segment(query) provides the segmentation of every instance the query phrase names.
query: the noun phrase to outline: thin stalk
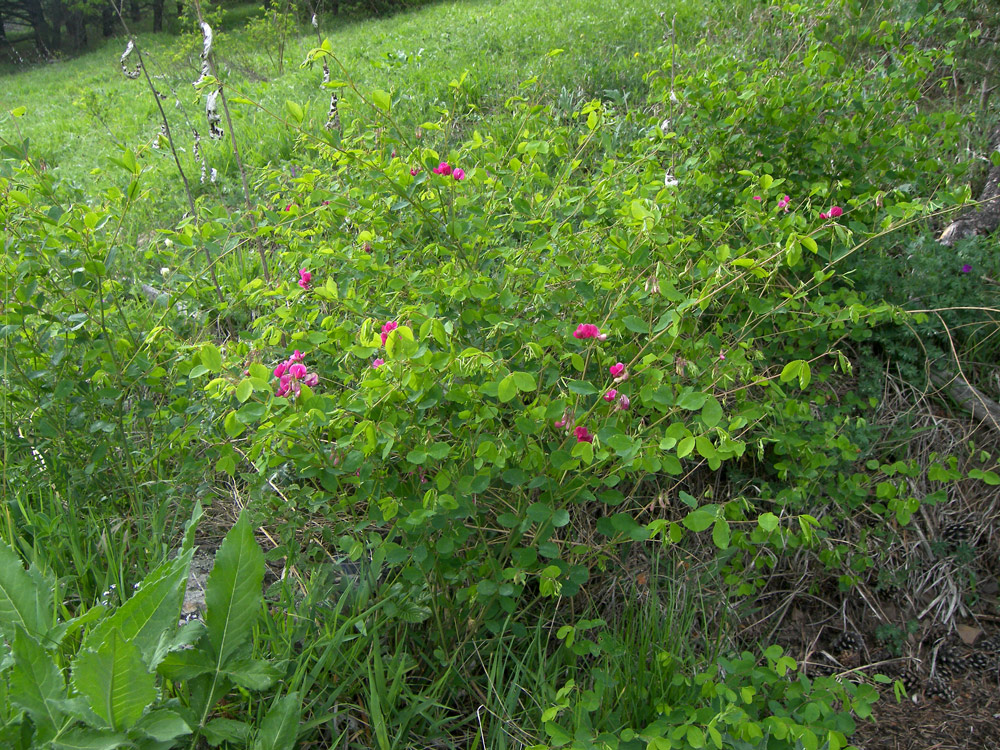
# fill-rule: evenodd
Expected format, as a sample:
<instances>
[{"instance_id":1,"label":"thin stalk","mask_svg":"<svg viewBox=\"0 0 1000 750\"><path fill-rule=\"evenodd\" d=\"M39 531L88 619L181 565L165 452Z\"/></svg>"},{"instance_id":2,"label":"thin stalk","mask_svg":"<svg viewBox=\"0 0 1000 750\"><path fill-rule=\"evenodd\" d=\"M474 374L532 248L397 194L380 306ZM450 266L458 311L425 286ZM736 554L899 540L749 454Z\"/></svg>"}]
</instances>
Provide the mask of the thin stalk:
<instances>
[{"instance_id":1,"label":"thin stalk","mask_svg":"<svg viewBox=\"0 0 1000 750\"><path fill-rule=\"evenodd\" d=\"M218 81L218 92L222 105L228 127L235 160L240 174L247 213L255 238L265 281L270 282L270 275L265 251L260 238L257 234L258 228L253 208L246 171L240 153L227 100L222 82L218 75L210 50L205 58L212 76ZM194 4L200 25L204 23L200 0L195 0Z\"/></svg>"}]
</instances>

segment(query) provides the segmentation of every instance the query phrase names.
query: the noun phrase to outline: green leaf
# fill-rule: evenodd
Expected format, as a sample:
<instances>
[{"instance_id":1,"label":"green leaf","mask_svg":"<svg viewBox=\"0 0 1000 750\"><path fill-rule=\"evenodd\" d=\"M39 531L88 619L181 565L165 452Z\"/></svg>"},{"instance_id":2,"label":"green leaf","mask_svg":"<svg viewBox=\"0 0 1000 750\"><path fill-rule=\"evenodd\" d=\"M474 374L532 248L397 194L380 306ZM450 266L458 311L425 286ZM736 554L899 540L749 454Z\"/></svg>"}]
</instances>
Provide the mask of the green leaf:
<instances>
[{"instance_id":1,"label":"green leaf","mask_svg":"<svg viewBox=\"0 0 1000 750\"><path fill-rule=\"evenodd\" d=\"M692 531L697 532L705 531L713 524L717 517L716 509L712 506L707 506L690 512L682 521L683 525Z\"/></svg>"},{"instance_id":2,"label":"green leaf","mask_svg":"<svg viewBox=\"0 0 1000 750\"><path fill-rule=\"evenodd\" d=\"M14 665L10 678L9 700L11 704L26 711L39 729L45 729L50 737L60 725L61 711L57 704L66 697L66 686L60 670L51 654L45 651L39 643L27 633L21 625L17 623L12 648Z\"/></svg>"},{"instance_id":3,"label":"green leaf","mask_svg":"<svg viewBox=\"0 0 1000 750\"><path fill-rule=\"evenodd\" d=\"M715 522L712 535L713 543L720 549L724 549L728 548L730 539L730 528L728 522L723 518L718 518Z\"/></svg>"},{"instance_id":4,"label":"green leaf","mask_svg":"<svg viewBox=\"0 0 1000 750\"><path fill-rule=\"evenodd\" d=\"M168 742L180 736L191 733L191 728L180 715L168 709L158 708L147 713L134 725L134 730L140 732L144 735L160 742Z\"/></svg>"},{"instance_id":5,"label":"green leaf","mask_svg":"<svg viewBox=\"0 0 1000 750\"><path fill-rule=\"evenodd\" d=\"M219 668L226 663L235 650L241 646L249 635L260 609L262 598L262 584L264 573L264 558L245 515L241 514L240 518L227 535L216 555L213 568L207 580L206 597L207 610L205 620L214 657Z\"/></svg>"},{"instance_id":6,"label":"green leaf","mask_svg":"<svg viewBox=\"0 0 1000 750\"><path fill-rule=\"evenodd\" d=\"M721 420L723 416L723 410L721 405L717 399L711 396L707 398L701 412L701 418L704 425L709 428L715 427Z\"/></svg>"},{"instance_id":7,"label":"green leaf","mask_svg":"<svg viewBox=\"0 0 1000 750\"><path fill-rule=\"evenodd\" d=\"M157 662L163 655L157 647L165 633L176 631L194 548L182 548L175 559L162 564L147 575L133 595L109 617L104 620L87 635L82 647L99 652L112 631L117 632L123 640L134 645L142 655L148 668L155 669Z\"/></svg>"},{"instance_id":8,"label":"green leaf","mask_svg":"<svg viewBox=\"0 0 1000 750\"><path fill-rule=\"evenodd\" d=\"M804 360L794 360L787 363L783 368L779 376L780 381L784 383L789 382L795 378L800 376L800 369L804 363L805 364Z\"/></svg>"},{"instance_id":9,"label":"green leaf","mask_svg":"<svg viewBox=\"0 0 1000 750\"><path fill-rule=\"evenodd\" d=\"M52 610L52 589L39 587L22 565L19 556L4 543L0 543L0 633L9 641L14 638L16 627L21 626L29 635L36 636L48 631L48 625L45 619Z\"/></svg>"},{"instance_id":10,"label":"green leaf","mask_svg":"<svg viewBox=\"0 0 1000 750\"><path fill-rule=\"evenodd\" d=\"M235 411L230 411L225 418L223 424L225 432L229 438L236 438L245 431L246 425L238 419Z\"/></svg>"},{"instance_id":11,"label":"green leaf","mask_svg":"<svg viewBox=\"0 0 1000 750\"><path fill-rule=\"evenodd\" d=\"M231 663L221 673L238 685L249 690L266 690L280 676L280 672L268 662L254 659L243 659Z\"/></svg>"},{"instance_id":12,"label":"green leaf","mask_svg":"<svg viewBox=\"0 0 1000 750\"><path fill-rule=\"evenodd\" d=\"M391 97L389 93L378 89L376 89L371 92L371 98L376 107L385 112L389 112L391 108Z\"/></svg>"},{"instance_id":13,"label":"green leaf","mask_svg":"<svg viewBox=\"0 0 1000 750\"><path fill-rule=\"evenodd\" d=\"M85 649L79 653L73 663L73 684L77 691L86 698L92 710L109 724L112 729L129 728L138 721L146 707L156 699L155 677L147 669L140 652L135 643L124 640L120 631L115 627L105 638L97 651Z\"/></svg>"},{"instance_id":14,"label":"green leaf","mask_svg":"<svg viewBox=\"0 0 1000 750\"><path fill-rule=\"evenodd\" d=\"M772 513L767 512L758 517L758 522L762 530L769 533L775 530L779 524L779 518Z\"/></svg>"},{"instance_id":15,"label":"green leaf","mask_svg":"<svg viewBox=\"0 0 1000 750\"><path fill-rule=\"evenodd\" d=\"M573 380L567 384L568 389L572 392L582 396L592 395L598 392L596 387L587 381Z\"/></svg>"},{"instance_id":16,"label":"green leaf","mask_svg":"<svg viewBox=\"0 0 1000 750\"><path fill-rule=\"evenodd\" d=\"M219 745L223 742L230 742L242 746L249 737L251 730L250 725L242 721L221 718L217 718L208 722L204 728L204 736L208 743L214 747Z\"/></svg>"},{"instance_id":17,"label":"green leaf","mask_svg":"<svg viewBox=\"0 0 1000 750\"><path fill-rule=\"evenodd\" d=\"M524 392L534 391L537 386L535 378L529 373L521 371L511 373L510 377L514 379L513 380L519 391Z\"/></svg>"},{"instance_id":18,"label":"green leaf","mask_svg":"<svg viewBox=\"0 0 1000 750\"><path fill-rule=\"evenodd\" d=\"M259 731L253 746L255 750L293 750L298 732L301 711L299 693L292 692L276 701L261 722Z\"/></svg>"},{"instance_id":19,"label":"green leaf","mask_svg":"<svg viewBox=\"0 0 1000 750\"><path fill-rule=\"evenodd\" d=\"M74 728L60 735L58 739L51 742L51 747L55 750L113 750L129 742L125 734L105 730L98 730L87 728Z\"/></svg>"},{"instance_id":20,"label":"green leaf","mask_svg":"<svg viewBox=\"0 0 1000 750\"><path fill-rule=\"evenodd\" d=\"M301 124L304 118L304 112L302 107L297 102L286 100L285 105L285 109L291 119L297 124Z\"/></svg>"},{"instance_id":21,"label":"green leaf","mask_svg":"<svg viewBox=\"0 0 1000 750\"><path fill-rule=\"evenodd\" d=\"M502 403L506 403L510 401L516 396L518 392L516 384L512 375L508 375L502 379L498 385L497 394L498 398Z\"/></svg>"},{"instance_id":22,"label":"green leaf","mask_svg":"<svg viewBox=\"0 0 1000 750\"><path fill-rule=\"evenodd\" d=\"M707 393L693 392L681 393L676 402L677 406L686 410L695 411L703 408L709 397Z\"/></svg>"},{"instance_id":23,"label":"green leaf","mask_svg":"<svg viewBox=\"0 0 1000 750\"><path fill-rule=\"evenodd\" d=\"M689 455L694 449L696 442L694 436L687 436L680 440L677 446L677 458L682 459Z\"/></svg>"},{"instance_id":24,"label":"green leaf","mask_svg":"<svg viewBox=\"0 0 1000 750\"><path fill-rule=\"evenodd\" d=\"M211 372L218 373L222 371L222 358L219 349L213 344L208 342L203 344L200 351L201 361L204 366Z\"/></svg>"},{"instance_id":25,"label":"green leaf","mask_svg":"<svg viewBox=\"0 0 1000 750\"><path fill-rule=\"evenodd\" d=\"M240 403L245 403L253 393L253 384L250 378L244 378L237 387L235 394Z\"/></svg>"},{"instance_id":26,"label":"green leaf","mask_svg":"<svg viewBox=\"0 0 1000 750\"><path fill-rule=\"evenodd\" d=\"M415 354L419 347L410 328L405 326L400 326L389 333L386 343L386 350L388 358L394 360L405 359Z\"/></svg>"}]
</instances>

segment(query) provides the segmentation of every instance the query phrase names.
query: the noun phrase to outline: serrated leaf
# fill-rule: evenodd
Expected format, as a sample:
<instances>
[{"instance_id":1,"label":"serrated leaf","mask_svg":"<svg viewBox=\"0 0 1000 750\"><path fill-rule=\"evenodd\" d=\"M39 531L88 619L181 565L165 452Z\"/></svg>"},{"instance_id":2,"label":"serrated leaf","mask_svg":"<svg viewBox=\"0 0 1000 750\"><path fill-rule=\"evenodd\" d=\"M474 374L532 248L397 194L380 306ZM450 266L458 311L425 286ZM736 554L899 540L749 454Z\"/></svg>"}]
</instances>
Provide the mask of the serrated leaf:
<instances>
[{"instance_id":1,"label":"serrated leaf","mask_svg":"<svg viewBox=\"0 0 1000 750\"><path fill-rule=\"evenodd\" d=\"M66 686L61 672L50 654L18 624L13 639L13 653L14 665L10 678L9 700L11 704L26 711L39 729L45 729L53 734L59 726L62 713L57 703L66 697Z\"/></svg>"},{"instance_id":2,"label":"serrated leaf","mask_svg":"<svg viewBox=\"0 0 1000 750\"><path fill-rule=\"evenodd\" d=\"M147 713L136 723L134 730L157 741L166 742L183 735L191 733L191 728L180 715L168 709L158 708Z\"/></svg>"},{"instance_id":3,"label":"serrated leaf","mask_svg":"<svg viewBox=\"0 0 1000 750\"><path fill-rule=\"evenodd\" d=\"M113 750L127 743L129 739L123 734L107 730L98 730L80 727L72 729L60 735L58 739L51 743L52 750Z\"/></svg>"},{"instance_id":4,"label":"serrated leaf","mask_svg":"<svg viewBox=\"0 0 1000 750\"><path fill-rule=\"evenodd\" d=\"M251 631L261 606L264 569L264 557L254 538L252 529L243 514L227 535L216 555L214 564L206 585L206 598L207 609L205 619L212 651L218 668L222 667L236 649L242 645Z\"/></svg>"},{"instance_id":5,"label":"serrated leaf","mask_svg":"<svg viewBox=\"0 0 1000 750\"><path fill-rule=\"evenodd\" d=\"M44 623L39 622L39 597L46 595L38 591L34 583L15 552L4 543L0 543L0 633L9 641L14 639L16 627L20 626L29 634L35 636L48 629ZM47 596L51 597L51 589Z\"/></svg>"},{"instance_id":6,"label":"serrated leaf","mask_svg":"<svg viewBox=\"0 0 1000 750\"><path fill-rule=\"evenodd\" d=\"M121 728L127 729L138 721L146 707L156 699L155 677L147 669L140 652L134 643L124 640L120 631L114 627L95 650L83 649L74 660L72 670L74 687L88 701L90 708L114 730Z\"/></svg>"},{"instance_id":7,"label":"serrated leaf","mask_svg":"<svg viewBox=\"0 0 1000 750\"><path fill-rule=\"evenodd\" d=\"M243 659L230 663L221 673L238 685L249 690L266 690L280 675L279 671L268 662L250 659Z\"/></svg>"},{"instance_id":8,"label":"serrated leaf","mask_svg":"<svg viewBox=\"0 0 1000 750\"><path fill-rule=\"evenodd\" d=\"M218 746L223 742L244 743L250 734L250 726L246 722L221 718L217 718L208 722L203 729L205 738L211 746Z\"/></svg>"},{"instance_id":9,"label":"serrated leaf","mask_svg":"<svg viewBox=\"0 0 1000 750\"><path fill-rule=\"evenodd\" d=\"M85 649L99 651L110 633L116 630L124 640L135 645L150 670L155 669L163 654L158 647L164 635L176 631L193 552L193 547L182 548L175 559L162 564L146 576L132 596L110 616L88 633L83 645Z\"/></svg>"},{"instance_id":10,"label":"serrated leaf","mask_svg":"<svg viewBox=\"0 0 1000 750\"><path fill-rule=\"evenodd\" d=\"M260 729L254 743L254 750L293 750L298 732L301 711L299 693L292 692L276 701L261 722Z\"/></svg>"}]
</instances>

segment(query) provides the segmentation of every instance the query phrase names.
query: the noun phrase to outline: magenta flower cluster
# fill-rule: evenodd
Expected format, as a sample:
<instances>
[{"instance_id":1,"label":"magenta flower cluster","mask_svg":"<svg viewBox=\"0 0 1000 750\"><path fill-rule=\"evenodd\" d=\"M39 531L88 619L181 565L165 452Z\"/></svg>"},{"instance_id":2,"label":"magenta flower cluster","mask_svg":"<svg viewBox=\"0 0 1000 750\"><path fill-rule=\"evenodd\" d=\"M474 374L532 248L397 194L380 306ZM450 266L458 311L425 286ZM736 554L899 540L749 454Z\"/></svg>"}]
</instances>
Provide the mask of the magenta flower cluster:
<instances>
[{"instance_id":1,"label":"magenta flower cluster","mask_svg":"<svg viewBox=\"0 0 1000 750\"><path fill-rule=\"evenodd\" d=\"M382 326L381 331L381 341L383 346L385 346L390 332L398 328L398 321L388 321Z\"/></svg>"},{"instance_id":2,"label":"magenta flower cluster","mask_svg":"<svg viewBox=\"0 0 1000 750\"><path fill-rule=\"evenodd\" d=\"M602 334L597 326L592 324L580 324L573 333L574 338L581 339L587 339L594 338L602 342L607 339L607 334Z\"/></svg>"},{"instance_id":3,"label":"magenta flower cluster","mask_svg":"<svg viewBox=\"0 0 1000 750\"><path fill-rule=\"evenodd\" d=\"M464 179L466 175L464 170L460 168L454 168L446 162L442 161L437 167L433 169L434 174L445 176L452 176L456 181L460 181Z\"/></svg>"},{"instance_id":4,"label":"magenta flower cluster","mask_svg":"<svg viewBox=\"0 0 1000 750\"><path fill-rule=\"evenodd\" d=\"M827 212L820 212L820 219L826 219L837 218L843 215L843 209L838 206L834 206Z\"/></svg>"},{"instance_id":5,"label":"magenta flower cluster","mask_svg":"<svg viewBox=\"0 0 1000 750\"><path fill-rule=\"evenodd\" d=\"M312 274L308 270L303 268L304 269L300 269L298 285L304 290L309 290L311 284Z\"/></svg>"},{"instance_id":6,"label":"magenta flower cluster","mask_svg":"<svg viewBox=\"0 0 1000 750\"><path fill-rule=\"evenodd\" d=\"M310 373L303 363L304 357L301 351L295 350L288 360L280 364L274 369L273 374L279 381L275 396L282 397L292 394L297 397L303 384L313 388L319 383L319 376L315 372Z\"/></svg>"}]
</instances>

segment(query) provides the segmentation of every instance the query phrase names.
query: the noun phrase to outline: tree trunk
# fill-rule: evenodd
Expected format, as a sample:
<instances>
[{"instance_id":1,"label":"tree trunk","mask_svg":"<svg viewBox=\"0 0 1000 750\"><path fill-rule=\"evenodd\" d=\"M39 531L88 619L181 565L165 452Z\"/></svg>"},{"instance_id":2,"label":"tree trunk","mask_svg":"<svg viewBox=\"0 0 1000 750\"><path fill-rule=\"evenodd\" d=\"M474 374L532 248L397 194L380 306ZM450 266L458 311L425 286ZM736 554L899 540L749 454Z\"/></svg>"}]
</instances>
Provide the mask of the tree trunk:
<instances>
[{"instance_id":1,"label":"tree trunk","mask_svg":"<svg viewBox=\"0 0 1000 750\"><path fill-rule=\"evenodd\" d=\"M961 239L978 235L982 236L990 234L1000 226L1000 166L994 166L989 171L986 182L978 200L978 204L974 209L964 212L945 229L938 240L941 244L949 246ZM992 131L989 140L989 152L1000 151L1000 125Z\"/></svg>"},{"instance_id":2,"label":"tree trunk","mask_svg":"<svg viewBox=\"0 0 1000 750\"><path fill-rule=\"evenodd\" d=\"M129 0L129 5L128 7L130 20L137 23L141 18L141 11L139 3L139 0Z\"/></svg>"},{"instance_id":3,"label":"tree trunk","mask_svg":"<svg viewBox=\"0 0 1000 750\"><path fill-rule=\"evenodd\" d=\"M162 31L163 23L164 0L153 0L152 10L153 8L153 31L158 32Z\"/></svg>"}]
</instances>

